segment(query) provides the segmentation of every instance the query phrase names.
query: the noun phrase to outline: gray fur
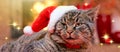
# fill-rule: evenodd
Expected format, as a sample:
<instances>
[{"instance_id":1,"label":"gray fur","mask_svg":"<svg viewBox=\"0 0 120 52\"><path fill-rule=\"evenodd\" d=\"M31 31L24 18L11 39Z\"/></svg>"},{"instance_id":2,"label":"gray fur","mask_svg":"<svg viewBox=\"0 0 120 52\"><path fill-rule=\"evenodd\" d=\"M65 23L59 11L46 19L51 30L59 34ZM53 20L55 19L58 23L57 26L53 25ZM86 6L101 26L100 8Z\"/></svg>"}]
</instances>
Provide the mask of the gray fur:
<instances>
[{"instance_id":1,"label":"gray fur","mask_svg":"<svg viewBox=\"0 0 120 52\"><path fill-rule=\"evenodd\" d=\"M61 20L59 20L56 24L54 33L52 33L45 31L41 31L30 36L22 35L19 39L15 40L17 41L9 42L5 44L0 47L0 52L90 52L90 49L93 44L94 44L94 39L96 38L92 37L96 35L94 34L95 30L95 26L94 25L95 23L93 19L90 18L91 16L88 15L89 13L96 11L95 8L94 10L90 10L86 11L82 10L74 10L70 11L63 15ZM70 37L75 38L74 36L78 37L75 35L78 35L79 39L80 37L82 41L81 41L82 43L77 42L79 43L77 44L80 44L82 48L76 49L70 49L60 45L62 42L62 44L66 44L67 40L62 37L63 36L65 35L63 34L70 33L72 32L74 35L75 36L70 35L66 35L66 37L69 36L67 37L72 36ZM87 33L83 35L79 34L82 33L83 28ZM72 25L76 23L81 23L78 25ZM92 15L92 18L93 18L93 15L95 18L94 12ZM72 27L76 26L75 29ZM66 23L68 24L63 24ZM72 31L67 31L70 30ZM82 24L83 23L85 24Z\"/></svg>"}]
</instances>

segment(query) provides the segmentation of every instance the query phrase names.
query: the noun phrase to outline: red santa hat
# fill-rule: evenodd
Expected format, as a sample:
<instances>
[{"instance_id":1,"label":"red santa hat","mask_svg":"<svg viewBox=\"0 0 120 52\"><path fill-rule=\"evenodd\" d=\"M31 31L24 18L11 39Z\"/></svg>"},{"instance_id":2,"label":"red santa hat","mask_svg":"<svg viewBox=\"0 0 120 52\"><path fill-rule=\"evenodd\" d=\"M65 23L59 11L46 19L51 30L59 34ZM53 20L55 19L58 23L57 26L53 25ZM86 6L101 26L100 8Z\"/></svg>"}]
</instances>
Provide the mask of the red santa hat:
<instances>
[{"instance_id":1,"label":"red santa hat","mask_svg":"<svg viewBox=\"0 0 120 52\"><path fill-rule=\"evenodd\" d=\"M62 17L60 16L64 16L62 15L71 10L73 10L78 9L74 6L61 6L55 7L57 6L50 6L52 7L48 7L43 10L39 15L37 19L35 20L31 26L26 26L23 30L24 33L27 34L33 34L34 32L38 32L39 31L45 27L48 26L48 31L55 29L54 28L55 23Z\"/></svg>"}]
</instances>

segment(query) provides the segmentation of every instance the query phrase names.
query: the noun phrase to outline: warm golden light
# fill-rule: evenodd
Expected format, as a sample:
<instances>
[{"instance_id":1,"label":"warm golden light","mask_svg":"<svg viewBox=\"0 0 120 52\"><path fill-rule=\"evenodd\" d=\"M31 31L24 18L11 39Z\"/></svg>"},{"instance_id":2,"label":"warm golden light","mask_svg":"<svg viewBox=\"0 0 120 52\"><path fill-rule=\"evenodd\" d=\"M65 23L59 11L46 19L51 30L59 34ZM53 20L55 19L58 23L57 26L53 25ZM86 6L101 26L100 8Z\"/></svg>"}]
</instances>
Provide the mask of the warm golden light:
<instances>
[{"instance_id":1,"label":"warm golden light","mask_svg":"<svg viewBox=\"0 0 120 52\"><path fill-rule=\"evenodd\" d=\"M100 46L103 46L103 43L100 43Z\"/></svg>"},{"instance_id":2,"label":"warm golden light","mask_svg":"<svg viewBox=\"0 0 120 52\"><path fill-rule=\"evenodd\" d=\"M46 5L47 6L51 6L56 5L57 1L53 0L47 0L45 1Z\"/></svg>"},{"instance_id":3,"label":"warm golden light","mask_svg":"<svg viewBox=\"0 0 120 52\"><path fill-rule=\"evenodd\" d=\"M112 40L110 40L111 45L114 41Z\"/></svg>"},{"instance_id":4,"label":"warm golden light","mask_svg":"<svg viewBox=\"0 0 120 52\"><path fill-rule=\"evenodd\" d=\"M30 11L33 11L33 9L30 9Z\"/></svg>"},{"instance_id":5,"label":"warm golden light","mask_svg":"<svg viewBox=\"0 0 120 52\"><path fill-rule=\"evenodd\" d=\"M115 22L115 20L112 20L112 22Z\"/></svg>"},{"instance_id":6,"label":"warm golden light","mask_svg":"<svg viewBox=\"0 0 120 52\"><path fill-rule=\"evenodd\" d=\"M22 28L18 27L17 26L17 30L20 30Z\"/></svg>"},{"instance_id":7,"label":"warm golden light","mask_svg":"<svg viewBox=\"0 0 120 52\"><path fill-rule=\"evenodd\" d=\"M85 6L88 6L88 3L84 3Z\"/></svg>"},{"instance_id":8,"label":"warm golden light","mask_svg":"<svg viewBox=\"0 0 120 52\"><path fill-rule=\"evenodd\" d=\"M46 27L42 30L47 30L49 28Z\"/></svg>"},{"instance_id":9,"label":"warm golden light","mask_svg":"<svg viewBox=\"0 0 120 52\"><path fill-rule=\"evenodd\" d=\"M38 2L36 2L33 7L34 10L38 13L39 13L44 9L44 5L42 3ZM31 10L32 10L32 9L31 8Z\"/></svg>"},{"instance_id":10,"label":"warm golden light","mask_svg":"<svg viewBox=\"0 0 120 52\"><path fill-rule=\"evenodd\" d=\"M18 25L16 22L13 22L11 25L15 26L14 27Z\"/></svg>"},{"instance_id":11,"label":"warm golden light","mask_svg":"<svg viewBox=\"0 0 120 52\"><path fill-rule=\"evenodd\" d=\"M120 45L116 46L119 48L120 48Z\"/></svg>"},{"instance_id":12,"label":"warm golden light","mask_svg":"<svg viewBox=\"0 0 120 52\"><path fill-rule=\"evenodd\" d=\"M105 34L103 37L105 40L109 38L108 34Z\"/></svg>"},{"instance_id":13,"label":"warm golden light","mask_svg":"<svg viewBox=\"0 0 120 52\"><path fill-rule=\"evenodd\" d=\"M5 37L5 40L8 40L8 37Z\"/></svg>"}]
</instances>

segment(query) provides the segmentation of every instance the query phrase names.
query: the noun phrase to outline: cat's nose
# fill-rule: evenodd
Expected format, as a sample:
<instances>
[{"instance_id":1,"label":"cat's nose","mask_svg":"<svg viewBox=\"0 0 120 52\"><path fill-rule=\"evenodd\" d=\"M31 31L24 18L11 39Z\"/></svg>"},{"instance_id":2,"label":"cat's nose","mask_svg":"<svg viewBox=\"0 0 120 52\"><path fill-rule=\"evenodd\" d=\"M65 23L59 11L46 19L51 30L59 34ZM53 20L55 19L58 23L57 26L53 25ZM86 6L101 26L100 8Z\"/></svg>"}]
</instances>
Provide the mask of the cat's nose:
<instances>
[{"instance_id":1,"label":"cat's nose","mask_svg":"<svg viewBox=\"0 0 120 52\"><path fill-rule=\"evenodd\" d=\"M72 30L68 30L67 33L71 34L73 31Z\"/></svg>"},{"instance_id":2,"label":"cat's nose","mask_svg":"<svg viewBox=\"0 0 120 52\"><path fill-rule=\"evenodd\" d=\"M73 26L67 26L67 33L71 34L73 31Z\"/></svg>"}]
</instances>

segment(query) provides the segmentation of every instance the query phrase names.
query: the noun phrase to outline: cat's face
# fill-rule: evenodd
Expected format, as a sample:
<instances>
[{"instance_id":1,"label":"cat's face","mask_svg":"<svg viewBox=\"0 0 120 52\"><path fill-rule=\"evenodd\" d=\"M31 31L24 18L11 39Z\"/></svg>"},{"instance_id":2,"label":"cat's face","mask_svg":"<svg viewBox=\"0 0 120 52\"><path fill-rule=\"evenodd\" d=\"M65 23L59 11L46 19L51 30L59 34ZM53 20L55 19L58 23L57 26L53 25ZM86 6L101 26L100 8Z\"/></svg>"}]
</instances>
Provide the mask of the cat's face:
<instances>
[{"instance_id":1,"label":"cat's face","mask_svg":"<svg viewBox=\"0 0 120 52\"><path fill-rule=\"evenodd\" d=\"M62 16L62 19L57 22L55 28L55 34L56 32L58 36L59 35L66 43L73 44L73 45L86 43L92 40L93 38L92 39L93 34L94 26L95 28L94 24L94 20L96 13L96 9L91 9L86 11L82 10L73 10L66 13Z\"/></svg>"}]
</instances>

